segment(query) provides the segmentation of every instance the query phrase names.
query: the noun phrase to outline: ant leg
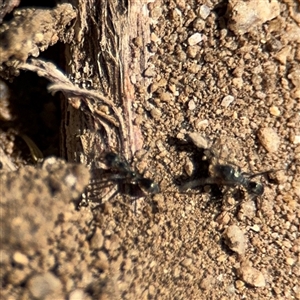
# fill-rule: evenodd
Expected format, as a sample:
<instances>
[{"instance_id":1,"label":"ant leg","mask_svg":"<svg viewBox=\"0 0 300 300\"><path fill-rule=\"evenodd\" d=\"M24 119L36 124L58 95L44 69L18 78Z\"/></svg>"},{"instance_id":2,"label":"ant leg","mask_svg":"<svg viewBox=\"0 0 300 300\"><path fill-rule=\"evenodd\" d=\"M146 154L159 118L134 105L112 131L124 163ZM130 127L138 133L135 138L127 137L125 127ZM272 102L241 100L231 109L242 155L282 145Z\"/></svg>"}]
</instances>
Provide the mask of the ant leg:
<instances>
[{"instance_id":1,"label":"ant leg","mask_svg":"<svg viewBox=\"0 0 300 300\"><path fill-rule=\"evenodd\" d=\"M272 169L270 170L261 172L253 174L246 173L242 173L244 174L250 178L252 178L258 176L264 175L274 172L276 172L284 169L277 169L279 170Z\"/></svg>"},{"instance_id":2,"label":"ant leg","mask_svg":"<svg viewBox=\"0 0 300 300\"><path fill-rule=\"evenodd\" d=\"M114 181L110 180L104 180L102 181L97 181L90 184L91 187L92 185L92 190L99 190L112 186L116 184Z\"/></svg>"},{"instance_id":3,"label":"ant leg","mask_svg":"<svg viewBox=\"0 0 300 300\"><path fill-rule=\"evenodd\" d=\"M92 210L96 210L97 208L101 207L101 206L104 202L108 202L111 198L112 199L116 194L117 196L118 190L117 190L113 192L114 193L110 195L106 200L106 201L99 203L99 204L92 208ZM106 193L105 198L107 195Z\"/></svg>"},{"instance_id":4,"label":"ant leg","mask_svg":"<svg viewBox=\"0 0 300 300\"><path fill-rule=\"evenodd\" d=\"M109 173L111 174L107 174L107 176L103 176L107 178L105 179L99 179L101 180L94 179L94 181L92 184L97 186L99 189L104 188L108 186L110 185L106 183L113 182L111 185L113 185L114 182L116 184L122 180L126 181L130 180L129 181L133 178L130 178L124 174L113 174ZM106 184L108 185L105 185Z\"/></svg>"}]
</instances>

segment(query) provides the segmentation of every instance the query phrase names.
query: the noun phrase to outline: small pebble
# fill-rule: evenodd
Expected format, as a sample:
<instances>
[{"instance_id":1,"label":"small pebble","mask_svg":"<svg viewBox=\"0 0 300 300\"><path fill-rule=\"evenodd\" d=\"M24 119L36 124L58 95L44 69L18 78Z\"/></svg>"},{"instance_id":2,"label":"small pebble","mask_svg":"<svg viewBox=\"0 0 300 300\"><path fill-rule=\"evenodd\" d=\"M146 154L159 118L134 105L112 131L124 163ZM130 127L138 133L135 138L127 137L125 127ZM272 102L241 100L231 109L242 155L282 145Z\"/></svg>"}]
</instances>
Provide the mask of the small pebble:
<instances>
[{"instance_id":1,"label":"small pebble","mask_svg":"<svg viewBox=\"0 0 300 300\"><path fill-rule=\"evenodd\" d=\"M224 212L220 213L216 219L216 222L221 225L225 225L229 224L230 220L231 220L230 216L227 211L222 211Z\"/></svg>"},{"instance_id":2,"label":"small pebble","mask_svg":"<svg viewBox=\"0 0 300 300\"><path fill-rule=\"evenodd\" d=\"M28 265L29 260L28 259L26 255L22 254L22 253L17 251L17 252L14 253L13 257L13 261L18 264L23 265L23 266Z\"/></svg>"},{"instance_id":3,"label":"small pebble","mask_svg":"<svg viewBox=\"0 0 300 300\"><path fill-rule=\"evenodd\" d=\"M233 85L238 88L241 89L243 87L244 83L243 78L239 77L237 78L233 78L232 81Z\"/></svg>"},{"instance_id":4,"label":"small pebble","mask_svg":"<svg viewBox=\"0 0 300 300\"><path fill-rule=\"evenodd\" d=\"M201 281L200 284L200 288L204 290L206 290L210 289L215 282L215 278L211 275L209 275L205 276Z\"/></svg>"},{"instance_id":5,"label":"small pebble","mask_svg":"<svg viewBox=\"0 0 300 300\"><path fill-rule=\"evenodd\" d=\"M161 40L153 31L150 36L151 41L155 43L161 43Z\"/></svg>"},{"instance_id":6,"label":"small pebble","mask_svg":"<svg viewBox=\"0 0 300 300\"><path fill-rule=\"evenodd\" d=\"M188 104L188 109L190 110L194 110L196 107L196 105L194 101L192 100L190 100Z\"/></svg>"},{"instance_id":7,"label":"small pebble","mask_svg":"<svg viewBox=\"0 0 300 300\"><path fill-rule=\"evenodd\" d=\"M291 266L295 264L295 259L291 258L292 257L287 257L286 259L286 263L290 266Z\"/></svg>"},{"instance_id":8,"label":"small pebble","mask_svg":"<svg viewBox=\"0 0 300 300\"><path fill-rule=\"evenodd\" d=\"M240 206L240 208L238 214L238 218L240 221L244 221L247 219L253 219L256 215L256 206L254 201L250 200L246 201L243 201Z\"/></svg>"},{"instance_id":9,"label":"small pebble","mask_svg":"<svg viewBox=\"0 0 300 300\"><path fill-rule=\"evenodd\" d=\"M49 273L35 275L28 280L28 288L33 298L39 299L43 299L52 294L61 292L62 286L62 285L59 279L52 274L53 273L47 272Z\"/></svg>"},{"instance_id":10,"label":"small pebble","mask_svg":"<svg viewBox=\"0 0 300 300\"><path fill-rule=\"evenodd\" d=\"M202 19L206 19L209 15L210 14L210 10L208 6L204 5L201 5L199 9L199 15Z\"/></svg>"},{"instance_id":11,"label":"small pebble","mask_svg":"<svg viewBox=\"0 0 300 300\"><path fill-rule=\"evenodd\" d=\"M150 113L153 118L153 119L157 120L160 119L162 114L160 110L156 108L152 108L154 109L151 109Z\"/></svg>"},{"instance_id":12,"label":"small pebble","mask_svg":"<svg viewBox=\"0 0 300 300\"><path fill-rule=\"evenodd\" d=\"M99 249L103 246L104 240L104 238L102 232L100 228L97 228L90 241L90 249L92 250Z\"/></svg>"},{"instance_id":13,"label":"small pebble","mask_svg":"<svg viewBox=\"0 0 300 300\"><path fill-rule=\"evenodd\" d=\"M21 284L26 280L26 276L27 277L29 272L25 270L21 269L14 269L12 270L11 270L6 278L6 279L9 284L17 286Z\"/></svg>"},{"instance_id":14,"label":"small pebble","mask_svg":"<svg viewBox=\"0 0 300 300\"><path fill-rule=\"evenodd\" d=\"M190 58L195 58L198 54L200 51L200 47L197 45L193 46L188 46L187 51L187 56Z\"/></svg>"},{"instance_id":15,"label":"small pebble","mask_svg":"<svg viewBox=\"0 0 300 300\"><path fill-rule=\"evenodd\" d=\"M75 289L77 290L73 290L69 295L68 299L71 300L82 300L86 299L86 295L87 296L84 292L84 290L80 289Z\"/></svg>"},{"instance_id":16,"label":"small pebble","mask_svg":"<svg viewBox=\"0 0 300 300\"><path fill-rule=\"evenodd\" d=\"M191 133L187 133L188 137L189 137L196 147L203 149L207 149L208 147L208 143L206 139L198 133L196 132L189 132Z\"/></svg>"},{"instance_id":17,"label":"small pebble","mask_svg":"<svg viewBox=\"0 0 300 300\"><path fill-rule=\"evenodd\" d=\"M182 266L187 267L191 265L192 263L192 259L191 258L187 258L185 259L181 262L181 264Z\"/></svg>"},{"instance_id":18,"label":"small pebble","mask_svg":"<svg viewBox=\"0 0 300 300\"><path fill-rule=\"evenodd\" d=\"M13 117L11 113L10 102L10 94L9 89L5 82L1 80L0 81L0 119L5 121L9 121L13 119Z\"/></svg>"},{"instance_id":19,"label":"small pebble","mask_svg":"<svg viewBox=\"0 0 300 300\"><path fill-rule=\"evenodd\" d=\"M150 285L148 288L149 295L152 296L156 294L156 290L157 290L155 286L154 285ZM152 298L154 297L150 297L148 298Z\"/></svg>"},{"instance_id":20,"label":"small pebble","mask_svg":"<svg viewBox=\"0 0 300 300\"><path fill-rule=\"evenodd\" d=\"M246 283L254 287L264 287L266 284L264 276L260 271L255 268L251 266L250 266L248 262L243 262L240 267L237 271L238 275L242 281L243 280Z\"/></svg>"},{"instance_id":21,"label":"small pebble","mask_svg":"<svg viewBox=\"0 0 300 300\"><path fill-rule=\"evenodd\" d=\"M237 34L243 34L250 31L257 26L257 27L262 26L262 24L268 21L277 17L280 13L280 6L278 1L258 0L245 1L233 0L228 0L227 12L230 17L228 21L228 27Z\"/></svg>"},{"instance_id":22,"label":"small pebble","mask_svg":"<svg viewBox=\"0 0 300 300\"><path fill-rule=\"evenodd\" d=\"M278 107L274 106L271 106L269 110L271 115L275 116L279 116L280 115L280 111Z\"/></svg>"},{"instance_id":23,"label":"small pebble","mask_svg":"<svg viewBox=\"0 0 300 300\"><path fill-rule=\"evenodd\" d=\"M278 60L282 65L285 65L287 61L287 59L291 54L292 48L291 46L287 46L285 47L274 56L274 58Z\"/></svg>"},{"instance_id":24,"label":"small pebble","mask_svg":"<svg viewBox=\"0 0 300 300\"><path fill-rule=\"evenodd\" d=\"M228 255L226 254L222 254L224 255L221 255L217 258L217 262L222 263L228 259Z\"/></svg>"},{"instance_id":25,"label":"small pebble","mask_svg":"<svg viewBox=\"0 0 300 300\"><path fill-rule=\"evenodd\" d=\"M205 21L201 18L196 18L193 22L193 28L199 32L201 32L205 27Z\"/></svg>"},{"instance_id":26,"label":"small pebble","mask_svg":"<svg viewBox=\"0 0 300 300\"><path fill-rule=\"evenodd\" d=\"M245 283L244 282L240 280L236 280L235 283L236 288L239 290L244 288L245 287Z\"/></svg>"},{"instance_id":27,"label":"small pebble","mask_svg":"<svg viewBox=\"0 0 300 300\"><path fill-rule=\"evenodd\" d=\"M300 86L300 68L294 68L294 70L293 68L287 77L292 81L292 82L295 87L299 88Z\"/></svg>"},{"instance_id":28,"label":"small pebble","mask_svg":"<svg viewBox=\"0 0 300 300\"><path fill-rule=\"evenodd\" d=\"M192 176L192 175L194 171L194 166L192 162L190 161L192 160L187 159L186 164L185 162L184 168L188 176Z\"/></svg>"},{"instance_id":29,"label":"small pebble","mask_svg":"<svg viewBox=\"0 0 300 300\"><path fill-rule=\"evenodd\" d=\"M164 92L159 95L160 100L166 102L170 102L172 99L172 95L168 92Z\"/></svg>"},{"instance_id":30,"label":"small pebble","mask_svg":"<svg viewBox=\"0 0 300 300\"><path fill-rule=\"evenodd\" d=\"M135 39L134 37L132 41L134 45L138 47L142 47L143 45L143 41L142 37L136 37Z\"/></svg>"},{"instance_id":31,"label":"small pebble","mask_svg":"<svg viewBox=\"0 0 300 300\"><path fill-rule=\"evenodd\" d=\"M202 130L206 128L209 124L209 123L207 119L201 120L197 119L195 122L195 128L199 129L203 129Z\"/></svg>"},{"instance_id":32,"label":"small pebble","mask_svg":"<svg viewBox=\"0 0 300 300\"><path fill-rule=\"evenodd\" d=\"M221 103L221 107L222 106L226 108L234 101L234 97L230 95L228 95L224 97Z\"/></svg>"},{"instance_id":33,"label":"small pebble","mask_svg":"<svg viewBox=\"0 0 300 300\"><path fill-rule=\"evenodd\" d=\"M188 45L193 46L194 46L200 42L202 41L202 34L198 33L196 33L194 34L188 38Z\"/></svg>"},{"instance_id":34,"label":"small pebble","mask_svg":"<svg viewBox=\"0 0 300 300\"><path fill-rule=\"evenodd\" d=\"M268 152L272 153L277 151L280 145L280 139L278 135L273 128L261 128L258 132L258 138L260 142L263 146Z\"/></svg>"},{"instance_id":35,"label":"small pebble","mask_svg":"<svg viewBox=\"0 0 300 300\"><path fill-rule=\"evenodd\" d=\"M227 228L223 234L224 241L227 246L233 251L240 255L242 255L245 253L246 247L247 242L243 232L239 227L235 225L232 225Z\"/></svg>"},{"instance_id":36,"label":"small pebble","mask_svg":"<svg viewBox=\"0 0 300 300\"><path fill-rule=\"evenodd\" d=\"M291 139L290 139L293 144L300 144L300 135L293 135Z\"/></svg>"},{"instance_id":37,"label":"small pebble","mask_svg":"<svg viewBox=\"0 0 300 300\"><path fill-rule=\"evenodd\" d=\"M260 226L258 225L252 225L254 226L250 227L251 230L255 232L259 232L260 230Z\"/></svg>"},{"instance_id":38,"label":"small pebble","mask_svg":"<svg viewBox=\"0 0 300 300\"><path fill-rule=\"evenodd\" d=\"M157 6L158 7L156 7L150 11L150 17L154 20L158 20L162 14L162 8Z\"/></svg>"},{"instance_id":39,"label":"small pebble","mask_svg":"<svg viewBox=\"0 0 300 300\"><path fill-rule=\"evenodd\" d=\"M144 76L147 77L152 77L156 76L156 72L154 68L152 67L147 68L144 72Z\"/></svg>"}]
</instances>

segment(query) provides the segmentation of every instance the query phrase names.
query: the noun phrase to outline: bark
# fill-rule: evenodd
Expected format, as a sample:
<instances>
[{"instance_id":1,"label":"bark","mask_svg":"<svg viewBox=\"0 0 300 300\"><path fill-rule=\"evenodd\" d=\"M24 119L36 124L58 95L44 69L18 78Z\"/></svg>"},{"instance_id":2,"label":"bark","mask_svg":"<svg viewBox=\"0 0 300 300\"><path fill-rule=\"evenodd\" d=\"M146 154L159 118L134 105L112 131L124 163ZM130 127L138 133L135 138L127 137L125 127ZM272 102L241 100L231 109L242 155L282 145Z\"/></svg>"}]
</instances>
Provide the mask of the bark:
<instances>
[{"instance_id":1,"label":"bark","mask_svg":"<svg viewBox=\"0 0 300 300\"><path fill-rule=\"evenodd\" d=\"M135 89L132 81L138 81L140 85L148 85L141 76L148 60L146 52L141 52L139 57L134 56L137 52L133 40L137 38L144 49L149 40L149 28L146 4L140 1L133 1L127 2L108 0L99 1L92 0L72 3L78 10L77 20L74 29L74 38L67 50L68 73L73 77L74 83L89 90L91 90L101 98L83 93L82 95L64 91L66 95L75 96L72 100L73 104L77 102L82 111L77 109L67 101L63 102L63 116L62 133L63 141L62 154L70 161L82 162L88 165L98 157L103 151L112 150L123 155L126 159L130 159L136 150L140 149L142 142L140 130L134 124L134 117L132 106L135 99Z\"/></svg>"}]
</instances>

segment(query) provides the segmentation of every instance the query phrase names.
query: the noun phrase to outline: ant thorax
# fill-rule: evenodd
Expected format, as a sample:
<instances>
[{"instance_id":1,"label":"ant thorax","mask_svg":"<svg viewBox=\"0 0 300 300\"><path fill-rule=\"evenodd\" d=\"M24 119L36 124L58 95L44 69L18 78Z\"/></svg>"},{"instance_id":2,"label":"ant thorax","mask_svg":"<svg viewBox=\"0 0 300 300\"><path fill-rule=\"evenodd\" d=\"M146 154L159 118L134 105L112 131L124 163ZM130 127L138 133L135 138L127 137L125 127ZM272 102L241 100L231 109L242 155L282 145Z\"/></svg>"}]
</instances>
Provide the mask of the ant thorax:
<instances>
[{"instance_id":1,"label":"ant thorax","mask_svg":"<svg viewBox=\"0 0 300 300\"><path fill-rule=\"evenodd\" d=\"M213 167L212 165L213 170L214 170L212 175L221 179L225 182L227 181L230 182L240 181L242 177L241 172L237 170L237 169L230 165L226 165L216 164Z\"/></svg>"}]
</instances>

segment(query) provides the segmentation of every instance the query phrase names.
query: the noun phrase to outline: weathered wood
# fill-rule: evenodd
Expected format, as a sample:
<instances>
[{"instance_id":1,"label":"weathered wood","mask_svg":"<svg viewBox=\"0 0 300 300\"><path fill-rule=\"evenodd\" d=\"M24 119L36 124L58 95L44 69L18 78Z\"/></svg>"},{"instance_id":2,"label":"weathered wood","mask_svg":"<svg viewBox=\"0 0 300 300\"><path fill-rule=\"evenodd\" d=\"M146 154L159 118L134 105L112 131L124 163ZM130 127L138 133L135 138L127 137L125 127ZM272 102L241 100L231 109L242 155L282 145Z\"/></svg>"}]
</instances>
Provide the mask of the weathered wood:
<instances>
[{"instance_id":1,"label":"weathered wood","mask_svg":"<svg viewBox=\"0 0 300 300\"><path fill-rule=\"evenodd\" d=\"M112 149L121 154L129 160L137 149L141 149L142 141L140 130L133 125L134 116L132 107L135 97L133 81L139 81L139 84L143 84L144 79L141 75L145 68L147 61L147 55L143 54L139 57L133 57L132 50L132 40L138 36L144 46L149 40L149 28L146 4L139 1L124 2L107 0L103 1L78 1L78 18L74 28L74 38L67 51L68 72L77 85L90 89L114 103L114 108L98 99L92 98L85 94L77 95L79 99L79 107L87 113L83 114L67 101L63 103L62 146L62 154L70 161L82 162L88 165L104 150Z\"/></svg>"}]
</instances>

